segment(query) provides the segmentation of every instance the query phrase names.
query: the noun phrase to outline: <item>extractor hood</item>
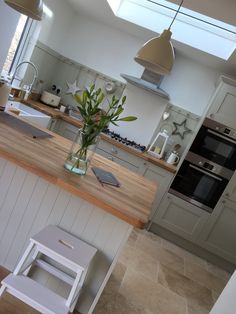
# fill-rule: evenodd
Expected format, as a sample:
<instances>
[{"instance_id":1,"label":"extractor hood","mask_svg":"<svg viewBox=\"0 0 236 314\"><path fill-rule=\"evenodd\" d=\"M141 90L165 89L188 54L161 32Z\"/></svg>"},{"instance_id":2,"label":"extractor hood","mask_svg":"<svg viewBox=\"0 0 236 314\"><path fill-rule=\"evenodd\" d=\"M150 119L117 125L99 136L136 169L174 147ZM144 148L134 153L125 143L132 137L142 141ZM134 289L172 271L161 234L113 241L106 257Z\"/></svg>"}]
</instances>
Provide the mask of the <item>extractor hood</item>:
<instances>
[{"instance_id":1,"label":"extractor hood","mask_svg":"<svg viewBox=\"0 0 236 314\"><path fill-rule=\"evenodd\" d=\"M169 94L164 91L164 90L160 88L160 85L164 76L155 73L147 70L145 68L145 70L140 78L124 74L120 75L129 83L136 86L144 89L148 91L156 94L168 100L170 99Z\"/></svg>"}]
</instances>

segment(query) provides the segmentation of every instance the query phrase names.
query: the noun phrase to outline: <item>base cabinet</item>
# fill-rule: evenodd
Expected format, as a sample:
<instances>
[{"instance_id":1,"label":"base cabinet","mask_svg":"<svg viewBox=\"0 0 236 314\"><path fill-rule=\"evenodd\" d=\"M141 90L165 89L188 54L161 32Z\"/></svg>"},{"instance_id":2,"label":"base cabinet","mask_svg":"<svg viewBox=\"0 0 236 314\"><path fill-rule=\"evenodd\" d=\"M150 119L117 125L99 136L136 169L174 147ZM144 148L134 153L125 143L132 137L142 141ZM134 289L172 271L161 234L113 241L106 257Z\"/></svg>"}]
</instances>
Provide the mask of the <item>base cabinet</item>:
<instances>
[{"instance_id":1,"label":"base cabinet","mask_svg":"<svg viewBox=\"0 0 236 314\"><path fill-rule=\"evenodd\" d=\"M148 162L146 162L145 161L142 175L148 179L157 183L159 185L158 186L154 202L153 201L151 219L158 207L162 199L169 187L174 174L168 171L154 165Z\"/></svg>"},{"instance_id":2,"label":"base cabinet","mask_svg":"<svg viewBox=\"0 0 236 314\"><path fill-rule=\"evenodd\" d=\"M205 226L202 232L200 240L201 242L201 246L215 254L216 254L227 260L236 264L236 203L231 201L224 198L217 206L214 210L208 222Z\"/></svg>"},{"instance_id":3,"label":"base cabinet","mask_svg":"<svg viewBox=\"0 0 236 314\"><path fill-rule=\"evenodd\" d=\"M198 237L202 230L202 229L210 214L191 204L171 194L167 194L161 203L156 214L154 218L154 222L176 234L188 240L193 242L197 242Z\"/></svg>"}]
</instances>

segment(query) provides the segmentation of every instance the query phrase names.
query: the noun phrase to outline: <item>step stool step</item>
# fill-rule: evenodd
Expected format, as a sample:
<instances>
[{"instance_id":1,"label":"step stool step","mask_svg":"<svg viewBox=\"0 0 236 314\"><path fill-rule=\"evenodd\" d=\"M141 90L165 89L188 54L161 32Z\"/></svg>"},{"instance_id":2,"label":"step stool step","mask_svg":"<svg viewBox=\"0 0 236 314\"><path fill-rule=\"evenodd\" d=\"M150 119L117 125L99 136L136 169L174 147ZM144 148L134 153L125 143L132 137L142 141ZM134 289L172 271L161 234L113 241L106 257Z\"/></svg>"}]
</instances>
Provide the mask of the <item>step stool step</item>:
<instances>
[{"instance_id":1,"label":"step stool step","mask_svg":"<svg viewBox=\"0 0 236 314\"><path fill-rule=\"evenodd\" d=\"M31 238L34 243L38 244L43 247L48 251L50 251L58 255L58 261L60 262L59 258L67 259L67 260L75 265L75 267L78 266L84 269L87 268L90 262L98 250L85 242L71 235L54 225L49 225Z\"/></svg>"},{"instance_id":2,"label":"step stool step","mask_svg":"<svg viewBox=\"0 0 236 314\"><path fill-rule=\"evenodd\" d=\"M35 281L28 277L21 275L15 275L11 274L2 280L2 284L7 287L7 292L22 300L24 302L42 313L47 314L69 314L69 308L65 304L66 300L47 288L41 285Z\"/></svg>"}]
</instances>

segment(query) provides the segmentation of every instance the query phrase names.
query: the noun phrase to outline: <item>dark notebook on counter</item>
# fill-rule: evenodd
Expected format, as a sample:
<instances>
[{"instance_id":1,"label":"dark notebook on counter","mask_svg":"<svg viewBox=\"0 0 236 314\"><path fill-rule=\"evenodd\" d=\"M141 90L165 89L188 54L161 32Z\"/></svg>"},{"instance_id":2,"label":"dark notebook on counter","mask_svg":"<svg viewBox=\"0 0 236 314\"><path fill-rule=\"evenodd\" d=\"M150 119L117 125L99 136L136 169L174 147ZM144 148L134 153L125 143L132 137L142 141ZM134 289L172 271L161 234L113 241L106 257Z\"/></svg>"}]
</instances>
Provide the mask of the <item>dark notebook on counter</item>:
<instances>
[{"instance_id":1,"label":"dark notebook on counter","mask_svg":"<svg viewBox=\"0 0 236 314\"><path fill-rule=\"evenodd\" d=\"M104 170L100 168L94 167L92 167L92 170L100 183L102 184L106 184L118 187L120 187L120 183L119 182L114 175L110 172Z\"/></svg>"}]
</instances>

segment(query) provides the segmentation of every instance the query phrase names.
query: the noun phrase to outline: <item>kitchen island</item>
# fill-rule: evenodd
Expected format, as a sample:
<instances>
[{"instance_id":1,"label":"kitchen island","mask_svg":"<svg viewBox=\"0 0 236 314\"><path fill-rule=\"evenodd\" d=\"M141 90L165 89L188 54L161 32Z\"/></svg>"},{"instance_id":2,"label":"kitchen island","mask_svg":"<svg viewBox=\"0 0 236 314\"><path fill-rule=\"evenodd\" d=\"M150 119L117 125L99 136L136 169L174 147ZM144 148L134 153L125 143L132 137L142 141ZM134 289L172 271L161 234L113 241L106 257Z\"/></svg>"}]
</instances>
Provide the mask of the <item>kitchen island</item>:
<instances>
[{"instance_id":1,"label":"kitchen island","mask_svg":"<svg viewBox=\"0 0 236 314\"><path fill-rule=\"evenodd\" d=\"M64 161L70 149L71 142L60 136L47 131L53 137L41 139L34 138L6 125L0 123L0 224L0 264L12 271L27 244L30 236L36 233L48 224L54 224L75 235L96 247L99 251L91 267L84 291L79 300L77 308L81 313L91 313L115 265L119 254L131 231L133 226L143 228L148 219L156 190L156 185L142 177L98 155L94 156L92 164L112 172L121 183L121 187L101 186L89 168L87 176L81 177L70 173L63 168ZM53 278L46 274L38 272L34 274L40 282L64 294L66 291L66 287Z\"/></svg>"}]
</instances>

